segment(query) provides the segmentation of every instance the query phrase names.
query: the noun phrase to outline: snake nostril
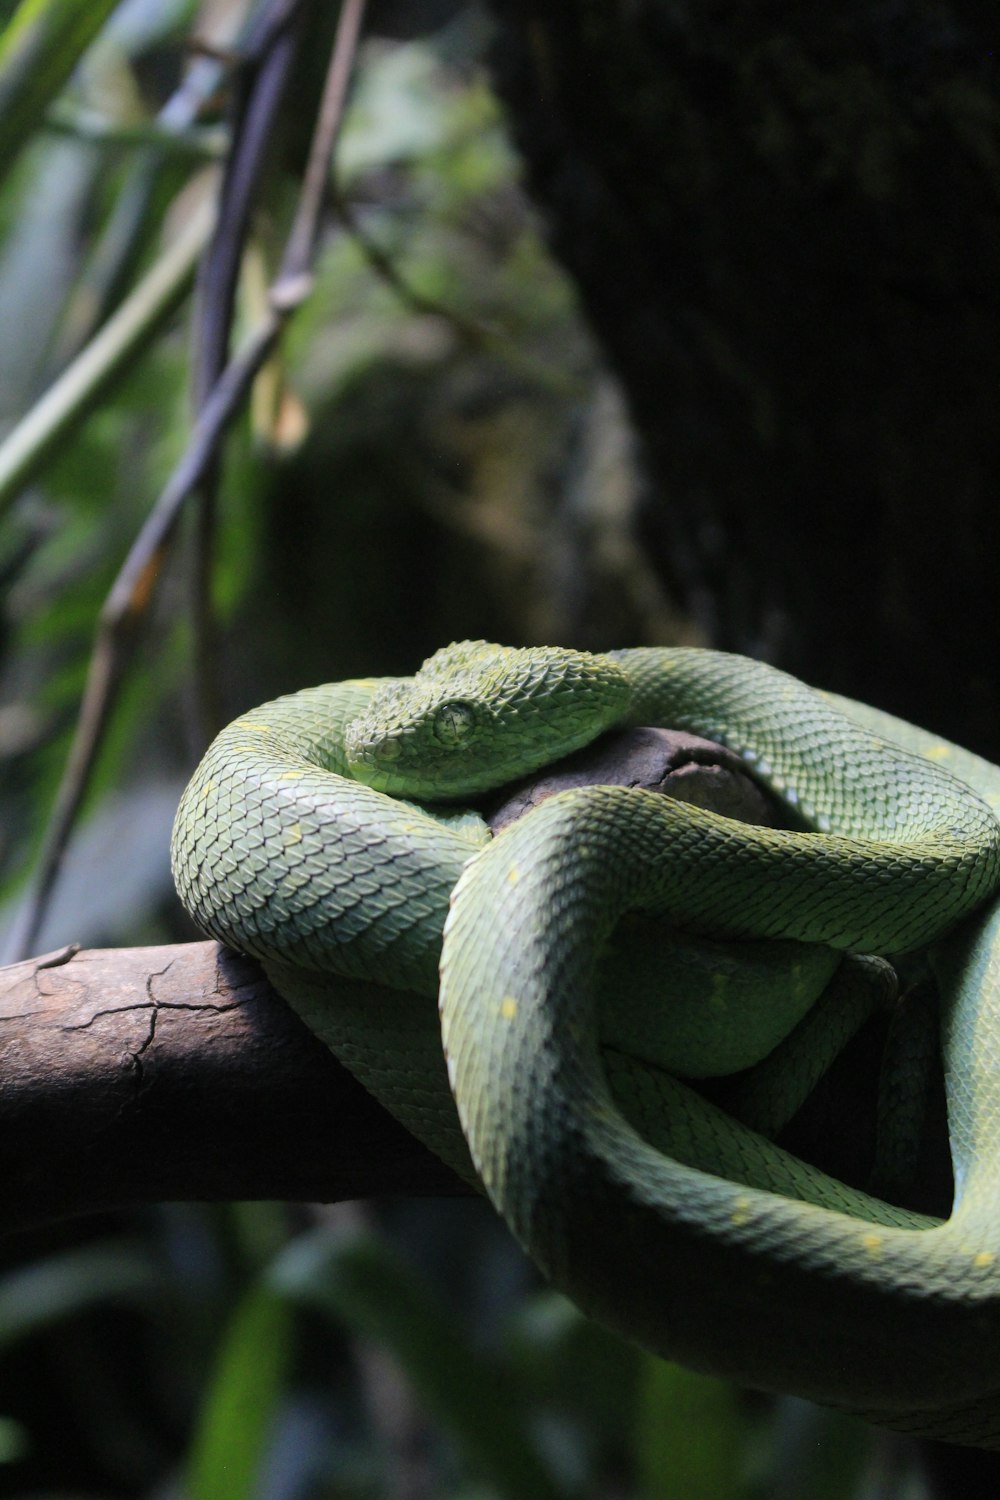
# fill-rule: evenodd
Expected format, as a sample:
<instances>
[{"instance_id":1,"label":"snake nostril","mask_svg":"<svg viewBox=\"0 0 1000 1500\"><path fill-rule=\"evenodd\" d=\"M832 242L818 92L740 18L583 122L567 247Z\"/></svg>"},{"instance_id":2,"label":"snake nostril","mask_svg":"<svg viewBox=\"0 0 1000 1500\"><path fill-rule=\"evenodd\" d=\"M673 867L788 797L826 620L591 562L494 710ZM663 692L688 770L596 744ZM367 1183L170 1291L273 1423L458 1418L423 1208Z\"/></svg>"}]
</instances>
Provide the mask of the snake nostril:
<instances>
[{"instance_id":1,"label":"snake nostril","mask_svg":"<svg viewBox=\"0 0 1000 1500\"><path fill-rule=\"evenodd\" d=\"M377 742L374 747L374 757L380 762L387 762L396 760L402 751L399 739L387 737Z\"/></svg>"}]
</instances>

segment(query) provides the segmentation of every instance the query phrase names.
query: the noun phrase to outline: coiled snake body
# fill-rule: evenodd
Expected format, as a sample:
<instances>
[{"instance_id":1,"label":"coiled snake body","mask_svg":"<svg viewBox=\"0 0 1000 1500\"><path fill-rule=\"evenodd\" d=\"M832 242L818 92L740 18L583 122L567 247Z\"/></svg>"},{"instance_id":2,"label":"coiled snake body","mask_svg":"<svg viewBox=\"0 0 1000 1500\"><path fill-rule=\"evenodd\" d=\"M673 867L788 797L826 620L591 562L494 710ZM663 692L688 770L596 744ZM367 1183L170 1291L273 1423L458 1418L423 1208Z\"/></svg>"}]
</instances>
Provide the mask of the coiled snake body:
<instances>
[{"instance_id":1,"label":"coiled snake body","mask_svg":"<svg viewBox=\"0 0 1000 1500\"><path fill-rule=\"evenodd\" d=\"M412 679L344 682L296 694L246 714L219 735L186 790L174 825L173 865L182 900L202 930L255 957L312 1028L412 1130L485 1191L544 1272L590 1313L661 1354L751 1385L809 1396L907 1431L1000 1448L1000 824L1000 769L872 709L817 693L778 671L738 657L694 649L643 649L598 656L547 648L518 651L476 642L444 649ZM905 955L925 951L938 980L955 1199L947 1222L927 1220L826 1177L714 1107L667 1069L707 1074L762 1063L785 1030L793 1047L825 1005L834 1014L854 984L880 982L877 964L837 954ZM610 725L663 724L726 743L795 816L796 830L754 828L641 790L592 786L558 794L493 839L466 802L587 744ZM706 945L750 942L765 954L763 993L746 1000L746 1038L721 1061L710 1031L694 1066L684 1045L672 1056L672 989L682 989L668 945L656 1026L599 1017L610 934L622 913L652 913ZM698 994L678 1000L698 1017L714 1009ZM629 954L619 944L610 964L629 978ZM439 996L440 1032L427 998Z\"/></svg>"}]
</instances>

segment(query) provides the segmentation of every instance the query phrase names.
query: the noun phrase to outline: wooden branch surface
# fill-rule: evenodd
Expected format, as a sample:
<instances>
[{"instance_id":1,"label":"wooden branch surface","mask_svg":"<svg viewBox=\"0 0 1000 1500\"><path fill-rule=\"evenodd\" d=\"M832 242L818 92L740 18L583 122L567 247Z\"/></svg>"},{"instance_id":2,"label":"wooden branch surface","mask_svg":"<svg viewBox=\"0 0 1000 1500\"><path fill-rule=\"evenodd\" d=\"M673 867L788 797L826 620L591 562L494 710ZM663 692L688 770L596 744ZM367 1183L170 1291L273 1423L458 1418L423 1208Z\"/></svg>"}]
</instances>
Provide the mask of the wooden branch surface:
<instances>
[{"instance_id":1,"label":"wooden branch surface","mask_svg":"<svg viewBox=\"0 0 1000 1500\"><path fill-rule=\"evenodd\" d=\"M289 1010L253 961L208 942L156 947L57 953L0 969L0 1174L5 1185L4 1227L13 1229L89 1211L162 1200L284 1199L333 1201L390 1194L452 1195L467 1189L382 1109ZM517 814L560 787L590 780L647 786L752 822L773 821L773 810L730 752L685 734L638 729L608 738L513 797ZM509 805L492 815L496 827L512 815Z\"/></svg>"}]
</instances>

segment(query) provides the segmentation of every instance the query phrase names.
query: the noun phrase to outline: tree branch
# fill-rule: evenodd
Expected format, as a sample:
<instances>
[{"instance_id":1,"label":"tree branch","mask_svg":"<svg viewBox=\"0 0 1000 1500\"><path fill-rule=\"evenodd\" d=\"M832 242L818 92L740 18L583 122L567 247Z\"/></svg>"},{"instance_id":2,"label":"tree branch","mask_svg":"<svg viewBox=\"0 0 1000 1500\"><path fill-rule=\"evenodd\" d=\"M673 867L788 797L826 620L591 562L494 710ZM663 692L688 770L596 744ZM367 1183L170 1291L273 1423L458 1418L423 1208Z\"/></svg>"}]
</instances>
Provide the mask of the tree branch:
<instances>
[{"instance_id":1,"label":"tree branch","mask_svg":"<svg viewBox=\"0 0 1000 1500\"><path fill-rule=\"evenodd\" d=\"M4 1057L0 1113L0 1159L5 1187L4 1229L16 1229L78 1213L172 1199L299 1199L333 1201L395 1193L431 1195L465 1192L461 1183L378 1105L274 993L256 964L210 942L146 948L84 951L25 961L0 971L0 1051Z\"/></svg>"}]
</instances>

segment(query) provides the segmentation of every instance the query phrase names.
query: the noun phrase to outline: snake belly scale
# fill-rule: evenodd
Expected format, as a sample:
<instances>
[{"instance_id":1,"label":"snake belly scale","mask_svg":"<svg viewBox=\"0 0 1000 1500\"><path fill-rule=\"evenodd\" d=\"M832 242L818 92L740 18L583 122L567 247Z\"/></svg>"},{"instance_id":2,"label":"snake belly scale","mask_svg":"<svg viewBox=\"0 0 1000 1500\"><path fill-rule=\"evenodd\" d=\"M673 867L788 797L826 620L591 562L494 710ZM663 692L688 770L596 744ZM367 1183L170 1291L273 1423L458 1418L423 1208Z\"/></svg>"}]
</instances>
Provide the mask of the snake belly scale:
<instances>
[{"instance_id":1,"label":"snake belly scale","mask_svg":"<svg viewBox=\"0 0 1000 1500\"><path fill-rule=\"evenodd\" d=\"M907 1431L1000 1448L1000 769L867 706L818 693L775 669L721 652L653 647L598 656L552 648L513 649L468 641L436 653L414 678L347 682L301 692L247 713L216 738L184 794L175 823L172 866L183 902L202 930L261 960L273 981L309 1024L406 1125L485 1191L545 1274L590 1313L656 1352L760 1388L796 1392ZM938 979L955 1197L947 1222L927 1220L829 1179L715 1108L628 1037L609 1046L599 1016L601 958L618 918L635 911L657 916L696 941L756 944L795 968L802 953L823 952L821 991L838 956L925 954ZM728 745L791 813L794 829L752 828L654 794L614 786L563 791L493 838L469 804L486 791L551 763L611 727L643 723L686 729ZM670 1017L672 969L649 1004Z\"/></svg>"}]
</instances>

